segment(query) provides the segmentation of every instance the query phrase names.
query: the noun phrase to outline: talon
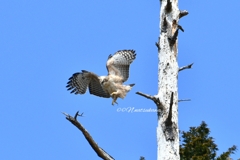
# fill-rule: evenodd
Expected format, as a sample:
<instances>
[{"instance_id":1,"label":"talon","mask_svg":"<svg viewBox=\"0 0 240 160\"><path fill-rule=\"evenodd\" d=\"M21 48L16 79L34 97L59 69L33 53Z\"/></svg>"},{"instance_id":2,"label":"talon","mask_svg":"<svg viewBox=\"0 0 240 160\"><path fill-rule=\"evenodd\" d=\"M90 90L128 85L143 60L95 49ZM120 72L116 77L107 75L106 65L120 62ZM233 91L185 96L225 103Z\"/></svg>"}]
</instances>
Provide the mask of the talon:
<instances>
[{"instance_id":1,"label":"talon","mask_svg":"<svg viewBox=\"0 0 240 160\"><path fill-rule=\"evenodd\" d=\"M118 102L117 104L116 99L113 99L112 104L113 106L115 102L118 106Z\"/></svg>"},{"instance_id":2,"label":"talon","mask_svg":"<svg viewBox=\"0 0 240 160\"><path fill-rule=\"evenodd\" d=\"M113 92L110 94L113 99L112 104L113 106L115 103L118 104L116 101L118 97L118 92Z\"/></svg>"},{"instance_id":3,"label":"talon","mask_svg":"<svg viewBox=\"0 0 240 160\"><path fill-rule=\"evenodd\" d=\"M114 105L114 101L115 101L113 98L112 105Z\"/></svg>"},{"instance_id":4,"label":"talon","mask_svg":"<svg viewBox=\"0 0 240 160\"><path fill-rule=\"evenodd\" d=\"M112 92L110 95L112 96L117 94L117 92Z\"/></svg>"}]
</instances>

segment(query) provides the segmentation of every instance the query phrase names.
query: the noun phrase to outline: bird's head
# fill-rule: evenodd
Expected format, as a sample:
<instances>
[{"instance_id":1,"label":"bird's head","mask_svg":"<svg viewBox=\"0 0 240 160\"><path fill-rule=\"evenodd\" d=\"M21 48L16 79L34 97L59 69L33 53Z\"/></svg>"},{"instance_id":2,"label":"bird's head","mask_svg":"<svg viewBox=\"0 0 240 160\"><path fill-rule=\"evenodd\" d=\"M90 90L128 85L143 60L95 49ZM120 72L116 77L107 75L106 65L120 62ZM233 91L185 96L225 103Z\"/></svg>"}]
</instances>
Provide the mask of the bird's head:
<instances>
[{"instance_id":1,"label":"bird's head","mask_svg":"<svg viewBox=\"0 0 240 160\"><path fill-rule=\"evenodd\" d=\"M108 77L104 76L101 76L100 78L99 76L99 80L102 86L105 82L108 82Z\"/></svg>"},{"instance_id":2,"label":"bird's head","mask_svg":"<svg viewBox=\"0 0 240 160\"><path fill-rule=\"evenodd\" d=\"M108 81L108 77L104 76L100 76L99 79L101 85L105 84L104 83Z\"/></svg>"}]
</instances>

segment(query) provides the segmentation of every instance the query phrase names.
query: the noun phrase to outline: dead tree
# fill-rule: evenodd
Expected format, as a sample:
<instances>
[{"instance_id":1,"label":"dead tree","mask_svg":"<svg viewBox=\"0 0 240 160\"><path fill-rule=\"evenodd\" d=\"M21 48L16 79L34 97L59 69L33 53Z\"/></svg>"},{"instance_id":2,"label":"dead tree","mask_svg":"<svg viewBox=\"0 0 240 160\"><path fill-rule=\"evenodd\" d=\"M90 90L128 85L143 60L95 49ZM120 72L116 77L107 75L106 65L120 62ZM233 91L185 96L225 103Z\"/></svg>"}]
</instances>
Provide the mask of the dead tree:
<instances>
[{"instance_id":1,"label":"dead tree","mask_svg":"<svg viewBox=\"0 0 240 160\"><path fill-rule=\"evenodd\" d=\"M158 111L157 142L158 146L157 150L158 154L158 160L180 160L179 151L179 140L178 117L178 102L186 100L178 100L178 73L183 70L191 68L193 64L192 64L179 68L177 60L178 52L178 34L179 30L184 31L182 27L178 23L180 18L181 18L189 13L186 11L180 11L178 7L178 0L160 0L161 9L160 10L160 33L158 41L156 45L158 49L158 56L159 60L158 69L158 94L153 96L139 92L136 93L140 95L152 100L156 104Z\"/></svg>"}]
</instances>

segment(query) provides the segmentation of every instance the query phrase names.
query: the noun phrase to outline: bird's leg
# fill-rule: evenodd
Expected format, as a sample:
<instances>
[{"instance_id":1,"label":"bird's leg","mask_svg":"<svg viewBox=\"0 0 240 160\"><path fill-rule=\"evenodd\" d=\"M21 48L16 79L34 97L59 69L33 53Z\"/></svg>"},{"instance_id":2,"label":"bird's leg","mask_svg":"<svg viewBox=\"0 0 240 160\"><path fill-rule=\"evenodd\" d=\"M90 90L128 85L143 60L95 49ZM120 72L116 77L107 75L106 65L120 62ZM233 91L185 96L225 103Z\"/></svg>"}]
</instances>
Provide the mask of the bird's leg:
<instances>
[{"instance_id":1,"label":"bird's leg","mask_svg":"<svg viewBox=\"0 0 240 160\"><path fill-rule=\"evenodd\" d=\"M113 91L110 95L113 97L117 95L118 93L118 91L114 92Z\"/></svg>"},{"instance_id":2,"label":"bird's leg","mask_svg":"<svg viewBox=\"0 0 240 160\"><path fill-rule=\"evenodd\" d=\"M116 101L118 97L118 91L114 92L112 92L111 95L113 99L112 104L113 106L115 102L117 105L118 103Z\"/></svg>"},{"instance_id":3,"label":"bird's leg","mask_svg":"<svg viewBox=\"0 0 240 160\"><path fill-rule=\"evenodd\" d=\"M119 104L116 102L117 98L115 95L113 98L112 105L114 105L114 103Z\"/></svg>"}]
</instances>

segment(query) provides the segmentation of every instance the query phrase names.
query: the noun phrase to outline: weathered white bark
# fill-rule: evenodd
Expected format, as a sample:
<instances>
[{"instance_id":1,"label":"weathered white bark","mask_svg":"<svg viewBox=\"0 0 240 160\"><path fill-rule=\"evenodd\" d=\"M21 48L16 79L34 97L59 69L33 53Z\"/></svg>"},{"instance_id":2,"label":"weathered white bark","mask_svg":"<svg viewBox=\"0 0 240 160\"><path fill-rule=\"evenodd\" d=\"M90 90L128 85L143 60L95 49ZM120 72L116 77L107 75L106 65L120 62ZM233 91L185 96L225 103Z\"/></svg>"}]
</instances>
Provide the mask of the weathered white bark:
<instances>
[{"instance_id":1,"label":"weathered white bark","mask_svg":"<svg viewBox=\"0 0 240 160\"><path fill-rule=\"evenodd\" d=\"M178 25L179 15L180 12L178 8L178 0L161 0L160 19L160 33L158 45L159 47L158 55L159 59L158 78L158 93L156 97L160 100L163 109L158 115L157 137L157 141L158 149L157 147L158 156L158 160L180 160L179 151L178 116L178 85L177 85L179 66L178 68L177 57L178 53L177 44L177 39L172 45L170 39L178 29ZM172 92L173 92L173 96L172 115L171 119L173 124L173 137L169 137L164 133L168 132L163 127L166 120L169 114L170 102Z\"/></svg>"},{"instance_id":2,"label":"weathered white bark","mask_svg":"<svg viewBox=\"0 0 240 160\"><path fill-rule=\"evenodd\" d=\"M184 31L182 27L178 23L180 18L187 15L189 13L185 10L181 12L178 8L178 0L160 0L161 5L160 10L160 33L159 40L156 44L158 51L159 62L158 67L158 94L154 96L149 95L141 92L137 92L137 94L152 100L156 105L158 109L158 116L157 137L157 141L158 149L157 147L158 160L180 160L179 151L179 141L178 118L178 101L187 101L190 99L184 100L178 100L178 72L186 69L190 69L193 64L188 65L180 68L179 69L177 59L178 53L177 38L179 30Z\"/></svg>"}]
</instances>

